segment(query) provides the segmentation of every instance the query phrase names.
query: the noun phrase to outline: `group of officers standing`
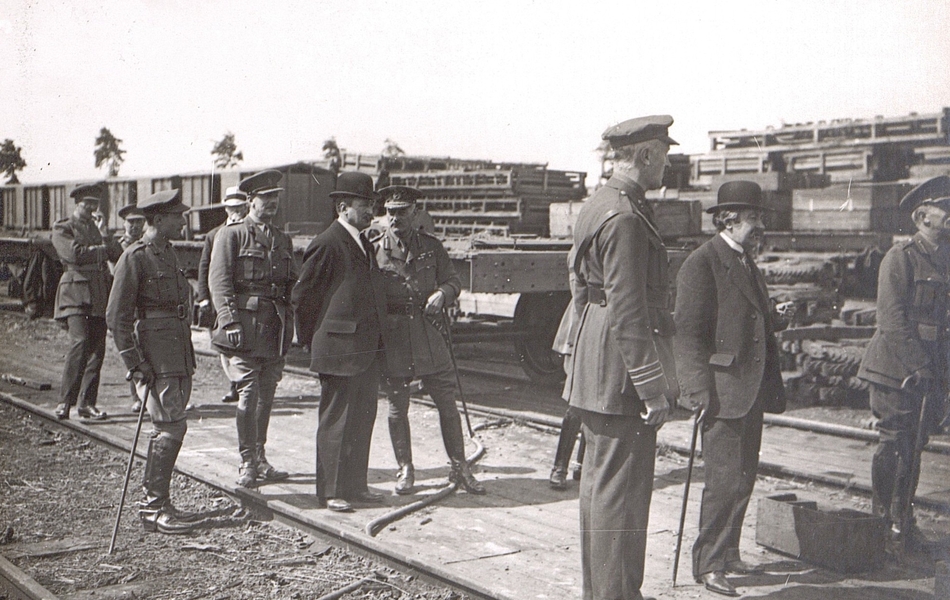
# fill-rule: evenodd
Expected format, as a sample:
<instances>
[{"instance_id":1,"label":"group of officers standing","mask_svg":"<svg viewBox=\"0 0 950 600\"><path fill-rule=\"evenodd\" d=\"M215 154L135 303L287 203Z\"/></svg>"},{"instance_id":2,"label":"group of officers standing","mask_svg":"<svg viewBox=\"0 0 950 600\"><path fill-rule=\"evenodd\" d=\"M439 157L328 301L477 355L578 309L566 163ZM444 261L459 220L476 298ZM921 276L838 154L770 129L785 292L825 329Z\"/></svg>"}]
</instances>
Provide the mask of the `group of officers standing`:
<instances>
[{"instance_id":1,"label":"group of officers standing","mask_svg":"<svg viewBox=\"0 0 950 600\"><path fill-rule=\"evenodd\" d=\"M678 274L674 305L667 252L644 192L662 187L673 119L662 115L626 120L603 133L614 155L614 174L585 203L576 221L570 269L573 301L563 322L568 356L564 397L580 420L586 446L580 492L580 525L584 600L640 600L657 433L676 403L695 411L701 430L706 474L698 535L693 548L693 576L710 591L729 596L739 595L725 575L756 571L739 554L740 532L757 474L763 414L786 409L775 334L794 316L793 308L772 302L754 255L764 229L762 191L753 181L722 184L710 213L719 233L687 257ZM340 173L332 197L338 218L309 244L298 273L289 236L272 224L278 208L281 173L264 170L226 193L227 222L208 235L199 273L199 321L207 325L232 388L224 400L236 402L240 485L250 487L289 476L271 464L264 451L274 395L294 332L311 353L310 369L319 374L321 387L316 438L316 493L322 505L337 512L382 499L368 489L366 476L380 380L389 399L389 430L398 469L395 492L413 493L414 477L408 415L410 381L417 377L437 407L452 480L471 493L485 493L466 462L444 309L456 301L461 283L441 242L415 226L417 189L397 185L375 190L371 176L357 172ZM57 294L55 317L66 323L71 338L56 415L65 420L75 404L82 419L106 419L95 405L107 326L153 422L139 514L146 529L168 533L188 532L194 524L169 501L169 481L184 436L195 361L190 332L192 293L169 242L181 234L186 209L176 189L153 194L124 215L145 221L142 238L122 244L109 236L97 207L104 191L95 185L75 189L76 212L54 227L53 242L66 269ZM891 522L894 536L908 541L915 533L912 510L920 448L939 420L946 394L950 296L950 178L938 177L915 188L900 203L912 216L918 233L890 249L880 269L878 324L859 375L871 383L871 404L882 436L873 460L873 511ZM377 201L383 200L390 221L385 231L368 236ZM112 288L108 262L115 263Z\"/></svg>"}]
</instances>

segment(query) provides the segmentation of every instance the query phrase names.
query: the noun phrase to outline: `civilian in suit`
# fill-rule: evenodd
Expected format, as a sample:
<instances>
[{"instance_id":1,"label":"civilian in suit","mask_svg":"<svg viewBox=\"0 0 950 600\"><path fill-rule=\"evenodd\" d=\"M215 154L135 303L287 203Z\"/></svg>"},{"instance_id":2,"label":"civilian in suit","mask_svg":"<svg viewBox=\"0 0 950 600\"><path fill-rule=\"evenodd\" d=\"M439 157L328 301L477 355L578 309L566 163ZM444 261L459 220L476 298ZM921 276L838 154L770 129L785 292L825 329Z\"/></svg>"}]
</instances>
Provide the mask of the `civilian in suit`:
<instances>
[{"instance_id":1,"label":"civilian in suit","mask_svg":"<svg viewBox=\"0 0 950 600\"><path fill-rule=\"evenodd\" d=\"M764 230L761 188L754 182L738 181L724 183L719 190L717 205L710 209L719 233L691 254L678 273L675 315L676 334L674 346L683 405L694 410L703 409L702 440L705 474L700 520L700 530L693 549L693 575L711 591L730 596L739 594L725 576L727 572L745 573L755 569L740 559L739 544L742 524L756 478L761 437L763 412L784 412L785 399L775 334L777 328L764 280L749 251Z\"/></svg>"},{"instance_id":2,"label":"civilian in suit","mask_svg":"<svg viewBox=\"0 0 950 600\"><path fill-rule=\"evenodd\" d=\"M640 600L644 573L647 530L654 472L656 432L668 416L670 399L675 397L675 371L672 354L672 326L667 253L657 229L652 211L645 199L645 190L661 187L670 145L676 143L667 134L673 118L667 115L631 119L608 129L602 136L616 153L614 174L581 208L574 231L575 248L573 299L577 322L572 359L563 395L580 414L583 434L587 444L580 487L580 518L583 600Z\"/></svg>"},{"instance_id":3,"label":"civilian in suit","mask_svg":"<svg viewBox=\"0 0 950 600\"><path fill-rule=\"evenodd\" d=\"M386 301L373 247L361 232L369 226L373 218L376 199L372 178L360 172L344 172L338 176L336 191L329 194L336 203L338 218L322 233L315 237L305 252L301 274L292 295L297 317L297 338L311 348L310 370L320 374L321 390L316 437L316 494L329 510L341 512L352 510L352 502L380 502L381 495L370 492L367 486L367 473L371 438L377 411L380 351L382 347L381 323L385 322Z\"/></svg>"}]
</instances>

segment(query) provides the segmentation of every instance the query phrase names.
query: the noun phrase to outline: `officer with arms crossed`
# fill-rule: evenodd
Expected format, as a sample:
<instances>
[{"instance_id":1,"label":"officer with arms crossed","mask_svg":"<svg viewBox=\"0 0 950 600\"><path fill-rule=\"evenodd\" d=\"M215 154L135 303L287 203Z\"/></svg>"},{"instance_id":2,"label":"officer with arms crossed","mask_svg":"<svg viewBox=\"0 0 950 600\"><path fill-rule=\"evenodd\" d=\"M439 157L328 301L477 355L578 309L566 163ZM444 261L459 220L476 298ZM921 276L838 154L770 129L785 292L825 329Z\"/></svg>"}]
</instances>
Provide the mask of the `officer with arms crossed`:
<instances>
[{"instance_id":1,"label":"officer with arms crossed","mask_svg":"<svg viewBox=\"0 0 950 600\"><path fill-rule=\"evenodd\" d=\"M150 391L146 404L152 424L143 484L145 499L140 505L139 516L145 530L169 534L187 533L195 526L175 510L170 498L170 480L187 429L186 406L191 394L195 360L190 328L190 308L192 304L192 289L179 265L170 240L179 238L185 222L182 214L188 209L181 202L179 190L166 190L149 196L139 206L145 216L147 227L143 237L128 247L115 266L115 281L108 303L106 318L118 351L135 382L140 398Z\"/></svg>"},{"instance_id":2,"label":"officer with arms crossed","mask_svg":"<svg viewBox=\"0 0 950 600\"><path fill-rule=\"evenodd\" d=\"M456 402L457 388L451 355L445 339L435 323L441 327L448 326L442 309L455 303L462 285L446 251L439 240L414 226L418 199L423 194L413 187L391 186L378 191L384 200L389 222L389 228L374 240L377 261L382 272L386 293L387 321L383 329L385 339L384 388L389 399L389 432L399 468L395 490L398 495L413 492L414 480L409 417L410 383L415 376L421 378L424 391L431 396L438 410L444 445L452 466L450 480L459 484L471 493L484 494L484 488L474 477L465 458L463 433Z\"/></svg>"},{"instance_id":3,"label":"officer with arms crossed","mask_svg":"<svg viewBox=\"0 0 950 600\"><path fill-rule=\"evenodd\" d=\"M250 206L246 219L227 225L215 235L209 270L209 286L217 318L211 341L228 359L227 376L237 387L239 398L236 415L240 459L238 486L253 487L262 481L275 481L287 478L289 473L277 469L268 462L265 453L268 426L276 387L282 376L286 355L293 338L293 310L290 304L290 294L298 276L289 236L271 224L278 210L281 173L273 170L258 173L241 181L239 188L248 195Z\"/></svg>"}]
</instances>

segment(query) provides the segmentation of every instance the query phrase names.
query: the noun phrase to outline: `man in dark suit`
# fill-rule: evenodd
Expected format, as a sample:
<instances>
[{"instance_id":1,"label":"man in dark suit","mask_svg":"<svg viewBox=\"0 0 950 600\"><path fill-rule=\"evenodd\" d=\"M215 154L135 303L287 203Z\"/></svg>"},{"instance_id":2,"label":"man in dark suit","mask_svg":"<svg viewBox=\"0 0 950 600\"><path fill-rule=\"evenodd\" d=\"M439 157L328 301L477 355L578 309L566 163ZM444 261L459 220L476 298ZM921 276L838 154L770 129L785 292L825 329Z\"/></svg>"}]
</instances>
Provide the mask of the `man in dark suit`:
<instances>
[{"instance_id":1,"label":"man in dark suit","mask_svg":"<svg viewBox=\"0 0 950 600\"><path fill-rule=\"evenodd\" d=\"M672 346L672 326L667 255L644 191L661 187L670 145L677 143L667 135L673 117L662 115L628 120L608 129L603 135L616 154L614 173L608 182L590 197L581 210L574 231L573 300L577 322L573 353L563 397L580 412L584 436L587 444L580 487L580 527L584 600L639 600L644 573L648 519L654 473L656 430L668 417L670 399L676 396Z\"/></svg>"},{"instance_id":2,"label":"man in dark suit","mask_svg":"<svg viewBox=\"0 0 950 600\"><path fill-rule=\"evenodd\" d=\"M352 510L351 502L380 502L382 497L367 490L367 474L371 437L376 418L379 371L378 359L382 345L381 323L385 322L385 295L373 247L361 232L372 222L376 198L372 178L360 172L343 172L338 177L336 191L330 193L338 212L338 219L313 240L305 252L301 274L292 294L297 317L297 338L310 346L311 356L310 370L320 374L321 390L316 438L316 493L328 509L340 512Z\"/></svg>"},{"instance_id":3,"label":"man in dark suit","mask_svg":"<svg viewBox=\"0 0 950 600\"><path fill-rule=\"evenodd\" d=\"M683 264L677 278L675 354L683 405L691 409L705 411L702 427L702 443L705 471L705 485L701 504L700 530L693 549L693 575L711 591L730 596L739 594L725 576L727 572L745 573L755 569L740 559L739 544L742 524L756 478L763 412L783 412L785 399L775 335L776 325L764 280L749 252L763 231L761 189L755 182L733 181L720 186L717 205L709 209L719 233L691 254Z\"/></svg>"}]
</instances>

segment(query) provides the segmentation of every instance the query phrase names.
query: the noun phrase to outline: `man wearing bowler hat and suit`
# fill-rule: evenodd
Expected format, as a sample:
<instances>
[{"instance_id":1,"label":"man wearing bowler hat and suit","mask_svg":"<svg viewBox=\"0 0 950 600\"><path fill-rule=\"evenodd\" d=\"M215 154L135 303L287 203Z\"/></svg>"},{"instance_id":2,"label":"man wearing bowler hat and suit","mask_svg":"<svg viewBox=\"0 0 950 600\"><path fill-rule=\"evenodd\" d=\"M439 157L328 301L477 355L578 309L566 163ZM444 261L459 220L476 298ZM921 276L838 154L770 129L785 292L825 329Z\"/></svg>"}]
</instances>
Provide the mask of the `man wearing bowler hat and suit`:
<instances>
[{"instance_id":1,"label":"man wearing bowler hat and suit","mask_svg":"<svg viewBox=\"0 0 950 600\"><path fill-rule=\"evenodd\" d=\"M371 438L376 416L380 357L382 346L382 326L386 318L386 301L373 247L362 232L372 223L376 198L372 177L361 172L343 172L337 177L336 190L329 194L336 204L338 218L322 233L315 237L305 252L300 278L292 294L296 310L298 339L311 348L310 370L320 374L321 389L316 437L316 494L328 509L339 512L352 511L352 503L381 502L381 495L370 492L367 486L367 473Z\"/></svg>"},{"instance_id":2,"label":"man wearing bowler hat and suit","mask_svg":"<svg viewBox=\"0 0 950 600\"><path fill-rule=\"evenodd\" d=\"M756 568L740 559L739 544L742 525L756 478L764 412L784 412L785 402L775 331L786 326L773 311L764 280L750 252L764 231L762 193L758 183L734 180L719 187L717 205L709 209L719 233L688 256L678 273L675 315L676 334L674 345L681 394L680 405L705 412L701 424L705 479L698 536L693 548L693 576L710 590L731 597L739 594L726 578L726 573L749 573Z\"/></svg>"},{"instance_id":3,"label":"man wearing bowler hat and suit","mask_svg":"<svg viewBox=\"0 0 950 600\"><path fill-rule=\"evenodd\" d=\"M286 354L293 339L293 312L290 302L290 293L296 281L297 273L290 237L273 224L279 205L281 172L274 170L260 172L241 181L238 189L247 194L250 205L247 217L224 226L215 236L211 253L208 281L213 304L217 314L212 340L217 350L228 357L227 372L229 380L236 385L239 398L236 413L239 452L241 459L237 484L244 487L254 487L260 483L287 479L288 473L272 466L265 453L269 422L276 388L282 377Z\"/></svg>"},{"instance_id":4,"label":"man wearing bowler hat and suit","mask_svg":"<svg viewBox=\"0 0 950 600\"><path fill-rule=\"evenodd\" d=\"M627 120L610 128L602 135L616 155L614 174L582 207L574 229L573 302L577 321L572 359L563 395L579 413L587 445L580 487L580 525L583 587L583 600L638 600L644 577L647 529L654 471L657 428L664 424L677 391L672 354L672 324L667 253L657 229L653 213L645 198L645 190L661 188L670 145L677 143L667 135L673 120L668 114Z\"/></svg>"},{"instance_id":5,"label":"man wearing bowler hat and suit","mask_svg":"<svg viewBox=\"0 0 950 600\"><path fill-rule=\"evenodd\" d=\"M64 273L59 282L56 295L54 318L65 323L69 333L70 347L66 355L60 392L60 403L54 411L59 420L69 419L70 408L78 403L78 414L82 419L103 420L108 416L96 407L101 369L105 353L107 327L105 319L106 306L112 282L109 261L116 261L122 255L122 248L116 239L109 234L105 219L100 210L100 203L107 198L105 184L99 183L77 187L70 194L77 203L72 216L53 224L52 243L64 267Z\"/></svg>"}]
</instances>

